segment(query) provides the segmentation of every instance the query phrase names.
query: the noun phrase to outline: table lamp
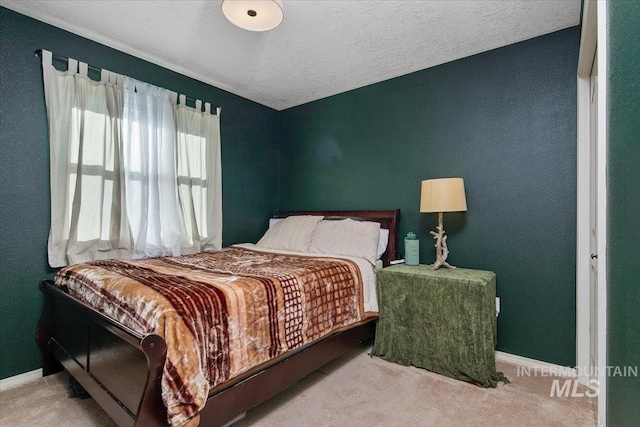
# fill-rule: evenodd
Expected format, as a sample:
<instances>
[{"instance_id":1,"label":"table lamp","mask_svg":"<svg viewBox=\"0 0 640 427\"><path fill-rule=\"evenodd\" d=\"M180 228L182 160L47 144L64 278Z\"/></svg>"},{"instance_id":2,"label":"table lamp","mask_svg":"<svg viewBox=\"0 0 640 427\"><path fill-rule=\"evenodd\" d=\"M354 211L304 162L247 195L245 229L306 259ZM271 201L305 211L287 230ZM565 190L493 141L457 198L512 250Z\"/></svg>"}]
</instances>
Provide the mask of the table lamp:
<instances>
[{"instance_id":1,"label":"table lamp","mask_svg":"<svg viewBox=\"0 0 640 427\"><path fill-rule=\"evenodd\" d=\"M421 190L420 212L425 213L438 212L438 221L437 232L431 231L430 234L434 236L436 252L436 261L431 267L432 270L437 270L440 266L445 266L451 269L455 269L455 267L446 262L449 252L446 241L447 237L444 232L443 225L443 212L454 212L467 211L464 183L462 178L443 178L437 179L423 180Z\"/></svg>"}]
</instances>

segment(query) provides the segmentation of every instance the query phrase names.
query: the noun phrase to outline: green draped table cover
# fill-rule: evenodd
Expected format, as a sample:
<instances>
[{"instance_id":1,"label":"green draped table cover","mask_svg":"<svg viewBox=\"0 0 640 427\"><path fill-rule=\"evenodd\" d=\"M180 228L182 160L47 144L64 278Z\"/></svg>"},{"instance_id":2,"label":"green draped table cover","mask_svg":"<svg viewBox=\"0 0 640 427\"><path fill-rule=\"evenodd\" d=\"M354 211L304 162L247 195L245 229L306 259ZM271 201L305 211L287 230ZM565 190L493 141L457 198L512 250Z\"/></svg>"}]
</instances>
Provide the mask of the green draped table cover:
<instances>
[{"instance_id":1,"label":"green draped table cover","mask_svg":"<svg viewBox=\"0 0 640 427\"><path fill-rule=\"evenodd\" d=\"M372 355L403 365L412 365L457 379L476 383L485 387L496 387L498 381L508 382L506 378L495 369L495 347L497 343L497 328L495 302L496 288L496 276L494 272L458 268L453 270L444 268L432 271L428 265L410 266L402 264L381 269L377 274L377 292L380 311Z\"/></svg>"}]
</instances>

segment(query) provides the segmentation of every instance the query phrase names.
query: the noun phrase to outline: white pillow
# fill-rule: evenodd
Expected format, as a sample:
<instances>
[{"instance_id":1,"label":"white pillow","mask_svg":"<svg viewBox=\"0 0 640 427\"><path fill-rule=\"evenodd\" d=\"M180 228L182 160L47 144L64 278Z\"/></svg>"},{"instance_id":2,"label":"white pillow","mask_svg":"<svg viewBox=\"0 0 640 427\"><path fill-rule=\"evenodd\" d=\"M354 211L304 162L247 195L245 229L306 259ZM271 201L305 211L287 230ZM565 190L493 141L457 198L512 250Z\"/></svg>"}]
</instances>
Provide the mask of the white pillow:
<instances>
[{"instance_id":1,"label":"white pillow","mask_svg":"<svg viewBox=\"0 0 640 427\"><path fill-rule=\"evenodd\" d=\"M323 219L323 216L290 216L270 227L256 245L263 248L287 250L292 251L303 252L308 251L312 236L317 224Z\"/></svg>"},{"instance_id":2,"label":"white pillow","mask_svg":"<svg viewBox=\"0 0 640 427\"><path fill-rule=\"evenodd\" d=\"M387 248L389 235L389 230L384 228L380 228L380 233L378 242L377 253L377 259L380 259L384 254ZM276 224L284 220L286 218L269 218L269 228L271 228Z\"/></svg>"},{"instance_id":3,"label":"white pillow","mask_svg":"<svg viewBox=\"0 0 640 427\"><path fill-rule=\"evenodd\" d=\"M380 259L384 254L387 248L389 235L389 231L388 229L380 228L380 234L378 242L377 251L377 259Z\"/></svg>"},{"instance_id":4,"label":"white pillow","mask_svg":"<svg viewBox=\"0 0 640 427\"><path fill-rule=\"evenodd\" d=\"M318 223L312 237L311 243L309 247L309 252L338 255L354 256L366 259L375 265L377 259L378 245L380 234L380 224L376 222L362 221L356 221L349 219L343 220L326 220Z\"/></svg>"},{"instance_id":5,"label":"white pillow","mask_svg":"<svg viewBox=\"0 0 640 427\"><path fill-rule=\"evenodd\" d=\"M286 218L270 218L269 221L269 227L267 228L271 228L276 224L284 220Z\"/></svg>"}]
</instances>

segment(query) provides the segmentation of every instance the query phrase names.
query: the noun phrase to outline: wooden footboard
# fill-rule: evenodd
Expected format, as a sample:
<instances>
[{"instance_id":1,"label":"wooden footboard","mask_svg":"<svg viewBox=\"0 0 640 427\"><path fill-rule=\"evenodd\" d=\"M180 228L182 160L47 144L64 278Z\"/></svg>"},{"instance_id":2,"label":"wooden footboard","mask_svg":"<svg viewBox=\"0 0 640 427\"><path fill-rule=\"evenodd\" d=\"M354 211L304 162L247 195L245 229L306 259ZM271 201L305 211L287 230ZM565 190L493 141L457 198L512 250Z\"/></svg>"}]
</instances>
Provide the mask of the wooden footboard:
<instances>
[{"instance_id":1,"label":"wooden footboard","mask_svg":"<svg viewBox=\"0 0 640 427\"><path fill-rule=\"evenodd\" d=\"M102 408L121 426L166 426L166 409L162 401L160 384L166 353L166 344L160 336L154 335L142 336L120 325L88 306L64 293L49 281L45 281L40 285L46 296L45 307L39 323L36 337L42 353L43 375L55 373L63 367L85 388Z\"/></svg>"},{"instance_id":2,"label":"wooden footboard","mask_svg":"<svg viewBox=\"0 0 640 427\"><path fill-rule=\"evenodd\" d=\"M42 353L43 372L44 376L66 369L80 383L119 426L167 426L167 414L161 396L161 379L166 353L166 345L163 339L156 335L141 336L117 323L57 288L51 281L45 280L40 286L46 296L45 307L39 323L36 337ZM370 318L347 330L333 334L292 354L287 354L270 363L253 370L241 378L213 389L201 414L201 426L222 426L248 410L265 401L358 344L374 336L376 318Z\"/></svg>"}]
</instances>

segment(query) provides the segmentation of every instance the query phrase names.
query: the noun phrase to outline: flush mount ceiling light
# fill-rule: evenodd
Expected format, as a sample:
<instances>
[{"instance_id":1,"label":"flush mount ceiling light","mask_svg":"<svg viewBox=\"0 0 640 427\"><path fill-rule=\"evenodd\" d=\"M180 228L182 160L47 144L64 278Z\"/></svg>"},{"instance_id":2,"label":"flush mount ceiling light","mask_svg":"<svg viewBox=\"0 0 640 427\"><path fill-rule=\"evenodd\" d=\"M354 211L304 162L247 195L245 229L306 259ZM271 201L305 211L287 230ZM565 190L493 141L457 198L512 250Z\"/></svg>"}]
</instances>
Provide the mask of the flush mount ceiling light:
<instances>
[{"instance_id":1,"label":"flush mount ceiling light","mask_svg":"<svg viewBox=\"0 0 640 427\"><path fill-rule=\"evenodd\" d=\"M235 25L246 30L253 31L267 31L276 27L282 22L283 16L283 12L281 4L275 0L223 0L222 5L222 9L223 13L228 20Z\"/></svg>"}]
</instances>

